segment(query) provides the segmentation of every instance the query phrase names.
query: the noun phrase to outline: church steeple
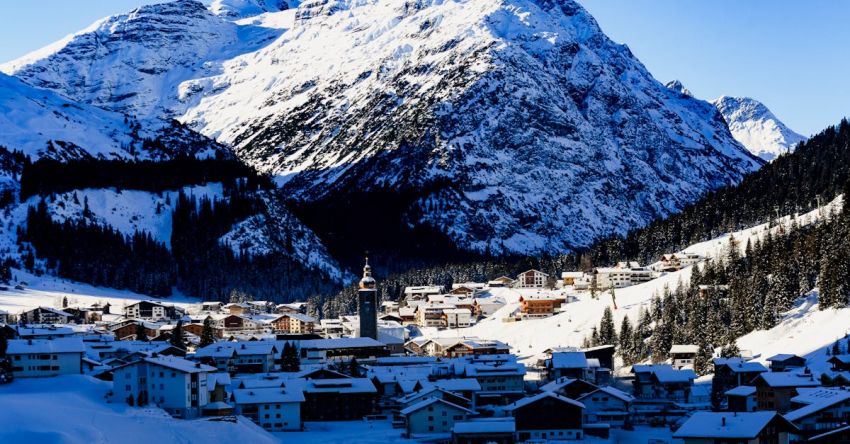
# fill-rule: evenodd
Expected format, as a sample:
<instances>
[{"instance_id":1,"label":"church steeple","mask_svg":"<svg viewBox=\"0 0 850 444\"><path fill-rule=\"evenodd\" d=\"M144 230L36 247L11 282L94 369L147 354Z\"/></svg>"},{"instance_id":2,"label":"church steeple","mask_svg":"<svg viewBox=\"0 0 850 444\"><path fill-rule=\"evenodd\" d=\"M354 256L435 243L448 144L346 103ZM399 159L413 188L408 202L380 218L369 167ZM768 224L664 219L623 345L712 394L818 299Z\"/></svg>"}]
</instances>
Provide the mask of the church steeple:
<instances>
[{"instance_id":1,"label":"church steeple","mask_svg":"<svg viewBox=\"0 0 850 444\"><path fill-rule=\"evenodd\" d=\"M359 288L366 290L374 290L376 287L376 281L372 276L371 267L368 263L368 256L365 259L365 264L363 268L363 276L359 283Z\"/></svg>"}]
</instances>

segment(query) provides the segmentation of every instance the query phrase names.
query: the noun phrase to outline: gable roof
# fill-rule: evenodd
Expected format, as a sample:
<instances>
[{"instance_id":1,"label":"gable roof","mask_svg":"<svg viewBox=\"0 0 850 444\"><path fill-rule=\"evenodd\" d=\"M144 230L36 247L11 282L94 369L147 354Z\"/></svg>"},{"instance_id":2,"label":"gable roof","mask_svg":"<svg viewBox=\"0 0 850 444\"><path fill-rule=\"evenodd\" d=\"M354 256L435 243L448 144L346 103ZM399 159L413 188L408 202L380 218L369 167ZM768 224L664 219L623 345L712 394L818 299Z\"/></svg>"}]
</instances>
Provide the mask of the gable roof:
<instances>
[{"instance_id":1,"label":"gable roof","mask_svg":"<svg viewBox=\"0 0 850 444\"><path fill-rule=\"evenodd\" d=\"M143 361L149 363L161 366L182 372L187 373L217 372L217 368L206 365L190 361L179 357L171 356L159 356L155 357L149 357L143 358Z\"/></svg>"},{"instance_id":2,"label":"gable roof","mask_svg":"<svg viewBox=\"0 0 850 444\"><path fill-rule=\"evenodd\" d=\"M824 388L817 388L813 389L805 388L800 388L798 391L799 395L791 399L792 402L808 405L789 412L784 415L786 419L793 422L804 418L840 403L850 400L850 393L846 390L840 390Z\"/></svg>"},{"instance_id":3,"label":"gable roof","mask_svg":"<svg viewBox=\"0 0 850 444\"><path fill-rule=\"evenodd\" d=\"M624 402L629 403L635 400L634 396L613 387L609 386L604 386L583 395L576 399L581 402L582 399L592 395L596 393L601 392L607 394L620 400Z\"/></svg>"},{"instance_id":4,"label":"gable roof","mask_svg":"<svg viewBox=\"0 0 850 444\"><path fill-rule=\"evenodd\" d=\"M821 384L818 378L812 373L807 374L796 372L766 372L759 375L756 380L762 380L767 386L775 388L782 387L813 387L820 386Z\"/></svg>"},{"instance_id":5,"label":"gable roof","mask_svg":"<svg viewBox=\"0 0 850 444\"><path fill-rule=\"evenodd\" d=\"M278 403L298 403L305 402L303 392L299 390L292 390L279 387L268 387L264 388L255 388L237 389L233 391L234 400L238 404L255 404Z\"/></svg>"},{"instance_id":6,"label":"gable roof","mask_svg":"<svg viewBox=\"0 0 850 444\"><path fill-rule=\"evenodd\" d=\"M752 386L742 385L729 390L725 392L725 395L730 396L750 396L755 394L757 390L756 387Z\"/></svg>"},{"instance_id":7,"label":"gable roof","mask_svg":"<svg viewBox=\"0 0 850 444\"><path fill-rule=\"evenodd\" d=\"M437 398L430 398L410 406L398 412L403 415L408 415L431 405L436 403L440 403L448 406L455 409L463 411L467 413L473 413L472 411L466 408L457 405L443 399Z\"/></svg>"},{"instance_id":8,"label":"gable roof","mask_svg":"<svg viewBox=\"0 0 850 444\"><path fill-rule=\"evenodd\" d=\"M774 411L740 412L730 413L697 411L673 434L673 438L714 438L737 439L753 439L778 415Z\"/></svg>"},{"instance_id":9,"label":"gable roof","mask_svg":"<svg viewBox=\"0 0 850 444\"><path fill-rule=\"evenodd\" d=\"M583 403L559 395L551 391L545 391L533 396L523 398L507 406L504 410L511 411L530 405L537 402L545 398L549 397L568 404L584 409L585 407Z\"/></svg>"},{"instance_id":10,"label":"gable roof","mask_svg":"<svg viewBox=\"0 0 850 444\"><path fill-rule=\"evenodd\" d=\"M791 359L801 359L805 361L805 358L792 354L777 354L766 359L767 361L772 362L783 362L787 361Z\"/></svg>"}]
</instances>

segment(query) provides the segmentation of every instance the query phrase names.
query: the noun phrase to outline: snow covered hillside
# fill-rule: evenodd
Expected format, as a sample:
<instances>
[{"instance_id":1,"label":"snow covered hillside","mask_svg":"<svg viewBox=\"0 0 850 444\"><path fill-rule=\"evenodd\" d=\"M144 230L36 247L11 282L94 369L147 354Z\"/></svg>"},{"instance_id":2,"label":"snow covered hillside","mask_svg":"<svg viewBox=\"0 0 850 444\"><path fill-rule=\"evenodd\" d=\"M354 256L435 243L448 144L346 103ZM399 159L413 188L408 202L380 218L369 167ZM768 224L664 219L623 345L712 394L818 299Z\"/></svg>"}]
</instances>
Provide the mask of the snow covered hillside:
<instances>
[{"instance_id":1,"label":"snow covered hillside","mask_svg":"<svg viewBox=\"0 0 850 444\"><path fill-rule=\"evenodd\" d=\"M620 233L678 210L708 190L735 182L762 164L736 142L711 104L672 92L655 80L625 46L610 41L583 7L570 0L479 0L437 1L383 0L314 0L282 12L282 3L268 0L217 0L210 10L191 0L141 7L132 13L107 18L55 45L0 68L38 86L54 89L74 99L133 114L176 116L199 131L233 145L239 156L258 168L276 174L292 199L321 206L339 204L356 195L377 205L386 191L407 196L397 207L384 209L407 226L432 228L463 249L499 253L533 253L565 251L611 233Z\"/></svg>"},{"instance_id":2,"label":"snow covered hillside","mask_svg":"<svg viewBox=\"0 0 850 444\"><path fill-rule=\"evenodd\" d=\"M71 101L50 90L31 87L16 78L0 73L0 145L10 150L21 150L34 160L41 158L67 160L91 157L109 159L161 159L173 157L176 153L193 154L199 157L209 157L217 151L225 152L224 148L189 130L157 118L140 121L86 104ZM168 148L166 152L145 150L142 143L144 138L151 139L160 138Z\"/></svg>"},{"instance_id":3,"label":"snow covered hillside","mask_svg":"<svg viewBox=\"0 0 850 444\"><path fill-rule=\"evenodd\" d=\"M113 384L86 376L67 375L52 378L24 379L0 387L0 411L4 412L0 417L0 442L10 443L37 442L48 442L58 444L73 444L119 442L127 443L182 442L226 443L231 442L273 443L280 442L255 424L243 417L233 417L234 421L204 419L192 420L174 419L159 408L132 408L123 403L106 404L104 399Z\"/></svg>"},{"instance_id":4,"label":"snow covered hillside","mask_svg":"<svg viewBox=\"0 0 850 444\"><path fill-rule=\"evenodd\" d=\"M548 318L505 323L502 319L519 310L519 298L523 295L532 295L542 290L497 288L489 290L495 295L503 297L508 303L489 318L469 328L452 330L423 329L423 337L452 337L463 336L502 340L514 348L513 352L529 362L533 362L548 348L559 346L579 347L594 327L598 326L605 308L614 306L610 292L602 292L595 300L587 292L574 294L566 291L577 300L563 305L564 312ZM740 349L751 351L761 361L778 352L804 355L815 353L847 333L850 322L850 308L819 310L816 299L811 295L803 297L771 330L753 332L738 339ZM781 230L790 228L794 221L801 226L816 223L831 212L840 210L844 199L840 197L823 207L796 217L786 216L774 221L773 226L766 224L756 226L688 247L682 251L714 258L720 257L728 247L730 235L736 239L743 255L746 243L762 239L769 232L775 235ZM627 314L631 320L637 320L643 308L648 308L654 295L662 295L666 286L672 290L680 283L689 283L692 267L688 267L676 272L669 273L649 282L615 290L617 309L612 312L617 326Z\"/></svg>"},{"instance_id":5,"label":"snow covered hillside","mask_svg":"<svg viewBox=\"0 0 850 444\"><path fill-rule=\"evenodd\" d=\"M712 102L718 109L726 121L734 137L754 154L765 160L769 161L784 153L792 151L799 143L804 142L807 138L790 129L781 121L762 103L751 98L722 96Z\"/></svg>"}]
</instances>

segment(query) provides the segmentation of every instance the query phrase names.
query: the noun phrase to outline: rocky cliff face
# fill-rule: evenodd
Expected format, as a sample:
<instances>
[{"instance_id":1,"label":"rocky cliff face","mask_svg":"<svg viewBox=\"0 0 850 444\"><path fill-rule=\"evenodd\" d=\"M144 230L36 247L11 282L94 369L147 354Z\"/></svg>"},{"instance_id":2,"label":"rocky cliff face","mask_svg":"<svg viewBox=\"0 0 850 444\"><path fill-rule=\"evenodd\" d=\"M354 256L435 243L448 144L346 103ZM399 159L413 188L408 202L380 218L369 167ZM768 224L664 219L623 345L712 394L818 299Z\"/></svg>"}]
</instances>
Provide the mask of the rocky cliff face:
<instances>
[{"instance_id":1,"label":"rocky cliff face","mask_svg":"<svg viewBox=\"0 0 850 444\"><path fill-rule=\"evenodd\" d=\"M807 138L795 132L789 128L780 120L762 103L752 98L724 96L712 102L722 114L728 125L734 137L752 153L767 161L773 160L779 155L792 151L799 143L804 142Z\"/></svg>"}]
</instances>

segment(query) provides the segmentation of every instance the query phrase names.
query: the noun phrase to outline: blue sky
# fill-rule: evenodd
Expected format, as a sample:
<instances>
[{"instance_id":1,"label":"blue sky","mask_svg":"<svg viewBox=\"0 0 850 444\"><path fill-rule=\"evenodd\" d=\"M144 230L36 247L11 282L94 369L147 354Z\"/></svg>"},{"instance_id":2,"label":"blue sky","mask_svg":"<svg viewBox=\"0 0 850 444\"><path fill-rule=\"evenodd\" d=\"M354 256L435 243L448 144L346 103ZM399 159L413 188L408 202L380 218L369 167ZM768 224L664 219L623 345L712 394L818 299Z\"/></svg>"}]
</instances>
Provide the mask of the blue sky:
<instances>
[{"instance_id":1,"label":"blue sky","mask_svg":"<svg viewBox=\"0 0 850 444\"><path fill-rule=\"evenodd\" d=\"M789 0L579 0L594 15L604 31L615 41L626 44L661 82L679 78L698 98L712 99L724 94L750 96L762 101L793 129L806 135L816 132L850 113L850 83L846 80L850 71L847 43L850 39L850 0L821 0L806 2ZM128 11L137 6L160 0L16 0L4 2L0 26L0 62L11 60L63 37L106 15Z\"/></svg>"}]
</instances>

